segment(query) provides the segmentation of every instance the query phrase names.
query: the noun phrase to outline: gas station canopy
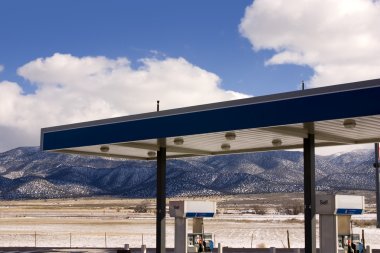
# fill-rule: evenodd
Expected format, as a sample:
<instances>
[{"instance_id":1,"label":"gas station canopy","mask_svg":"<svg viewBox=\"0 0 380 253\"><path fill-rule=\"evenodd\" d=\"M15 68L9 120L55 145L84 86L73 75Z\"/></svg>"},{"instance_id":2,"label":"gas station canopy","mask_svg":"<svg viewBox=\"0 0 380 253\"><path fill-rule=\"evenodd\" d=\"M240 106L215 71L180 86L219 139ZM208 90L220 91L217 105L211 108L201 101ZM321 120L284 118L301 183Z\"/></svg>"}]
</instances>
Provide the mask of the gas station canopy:
<instances>
[{"instance_id":1,"label":"gas station canopy","mask_svg":"<svg viewBox=\"0 0 380 253\"><path fill-rule=\"evenodd\" d=\"M41 129L41 150L78 154L157 161L157 172L156 253L166 253L165 231L166 203L166 162L167 158L263 151L284 149L303 148L304 158L304 206L305 228L305 252L316 253L315 184L315 147L380 142L380 79L339 85L244 99L171 110L129 116ZM377 195L380 200L379 187L377 187Z\"/></svg>"},{"instance_id":2,"label":"gas station canopy","mask_svg":"<svg viewBox=\"0 0 380 253\"><path fill-rule=\"evenodd\" d=\"M157 150L165 145L167 158L174 158L205 155L213 155L286 149L303 148L303 141L310 133L314 134L316 147L380 142L380 79L372 80L264 96L156 112L47 128L41 129L41 149L67 153L146 160L156 160Z\"/></svg>"}]
</instances>

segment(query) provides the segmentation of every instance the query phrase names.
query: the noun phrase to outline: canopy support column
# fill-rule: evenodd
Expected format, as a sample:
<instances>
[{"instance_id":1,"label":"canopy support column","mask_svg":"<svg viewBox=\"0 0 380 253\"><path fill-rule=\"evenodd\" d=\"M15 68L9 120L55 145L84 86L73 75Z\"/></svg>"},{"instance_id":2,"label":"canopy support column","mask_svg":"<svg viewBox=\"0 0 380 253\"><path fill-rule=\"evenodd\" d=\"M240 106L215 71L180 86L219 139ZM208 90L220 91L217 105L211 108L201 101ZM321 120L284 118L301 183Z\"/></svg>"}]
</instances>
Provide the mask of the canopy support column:
<instances>
[{"instance_id":1,"label":"canopy support column","mask_svg":"<svg viewBox=\"0 0 380 253\"><path fill-rule=\"evenodd\" d=\"M380 228L380 183L379 160L379 143L375 143L375 161L374 166L376 170L376 200L377 218L377 228Z\"/></svg>"},{"instance_id":2,"label":"canopy support column","mask_svg":"<svg viewBox=\"0 0 380 253\"><path fill-rule=\"evenodd\" d=\"M315 205L315 139L314 134L308 134L308 138L305 138L303 143L304 149L304 206L305 228L305 252L312 253L316 253L316 223L315 212L316 214Z\"/></svg>"},{"instance_id":3,"label":"canopy support column","mask_svg":"<svg viewBox=\"0 0 380 253\"><path fill-rule=\"evenodd\" d=\"M157 154L157 190L156 195L157 193L156 200L157 209L156 218L156 253L166 253L166 245L165 241L166 235L166 218L165 220L166 212L166 148L161 146Z\"/></svg>"}]
</instances>

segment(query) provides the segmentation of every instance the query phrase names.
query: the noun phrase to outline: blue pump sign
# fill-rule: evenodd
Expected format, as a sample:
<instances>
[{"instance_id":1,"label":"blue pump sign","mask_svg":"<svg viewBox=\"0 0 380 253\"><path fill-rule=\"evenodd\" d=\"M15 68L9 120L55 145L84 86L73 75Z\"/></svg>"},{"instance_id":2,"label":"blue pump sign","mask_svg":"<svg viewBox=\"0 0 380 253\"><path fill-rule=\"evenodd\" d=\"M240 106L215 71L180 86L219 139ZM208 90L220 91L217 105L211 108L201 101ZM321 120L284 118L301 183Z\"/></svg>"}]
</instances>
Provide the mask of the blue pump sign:
<instances>
[{"instance_id":1,"label":"blue pump sign","mask_svg":"<svg viewBox=\"0 0 380 253\"><path fill-rule=\"evenodd\" d=\"M338 210L337 208L336 214L345 215L353 215L362 214L363 212L363 210L361 209L349 209L339 208Z\"/></svg>"}]
</instances>

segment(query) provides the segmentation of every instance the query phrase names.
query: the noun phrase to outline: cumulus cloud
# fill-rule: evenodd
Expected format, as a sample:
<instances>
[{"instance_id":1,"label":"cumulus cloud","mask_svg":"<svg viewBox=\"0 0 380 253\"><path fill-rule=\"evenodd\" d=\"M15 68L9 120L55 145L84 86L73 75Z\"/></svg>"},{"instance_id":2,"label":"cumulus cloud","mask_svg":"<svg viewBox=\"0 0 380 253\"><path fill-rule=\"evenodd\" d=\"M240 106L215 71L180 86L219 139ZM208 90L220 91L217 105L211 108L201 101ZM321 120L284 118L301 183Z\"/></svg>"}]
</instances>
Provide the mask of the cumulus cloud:
<instances>
[{"instance_id":1,"label":"cumulus cloud","mask_svg":"<svg viewBox=\"0 0 380 253\"><path fill-rule=\"evenodd\" d=\"M141 59L139 68L132 68L131 63L127 58L110 59L105 57L77 57L67 54L57 54L50 57L33 60L18 69L18 74L37 87L34 94L24 94L20 85L14 82L6 81L0 82L0 129L9 136L16 138L1 139L0 150L4 150L23 145L38 145L40 128L50 126L146 112L155 111L156 100L161 100L160 107L166 109L248 97L243 94L220 88L221 80L218 76L194 65L182 58L169 58L161 59L151 58Z\"/></svg>"},{"instance_id":2,"label":"cumulus cloud","mask_svg":"<svg viewBox=\"0 0 380 253\"><path fill-rule=\"evenodd\" d=\"M275 0L271 1L261 0L255 0L246 10L239 27L240 33L249 40L254 51L270 50L274 52L273 56L265 62L266 65L287 64L293 64L311 67L314 71L314 75L306 82L309 87L323 86L356 81L380 78L380 1L366 0L309 0L305 1L287 0ZM372 145L355 145L343 147L318 148L317 152L324 155L342 151L347 151L359 148L373 148Z\"/></svg>"},{"instance_id":3,"label":"cumulus cloud","mask_svg":"<svg viewBox=\"0 0 380 253\"><path fill-rule=\"evenodd\" d=\"M380 77L380 49L379 45L380 37L380 2L369 0L309 0L305 1L283 0L266 1L262 0L255 0L251 6L247 7L245 14L241 21L239 28L242 35L249 39L255 51L266 49L273 50L275 54L265 63L269 65L278 64L293 64L309 66L314 70L314 75L308 83L311 87L336 84L340 83L378 78Z\"/></svg>"}]
</instances>

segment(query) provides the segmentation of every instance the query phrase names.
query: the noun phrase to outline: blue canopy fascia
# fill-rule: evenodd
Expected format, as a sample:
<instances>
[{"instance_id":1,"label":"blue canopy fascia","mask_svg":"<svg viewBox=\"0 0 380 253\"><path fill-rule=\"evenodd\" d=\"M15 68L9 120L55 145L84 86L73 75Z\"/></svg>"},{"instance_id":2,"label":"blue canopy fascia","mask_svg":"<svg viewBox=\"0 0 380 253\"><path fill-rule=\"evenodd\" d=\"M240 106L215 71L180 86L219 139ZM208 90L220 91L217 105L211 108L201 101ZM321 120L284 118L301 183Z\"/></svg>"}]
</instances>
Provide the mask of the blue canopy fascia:
<instances>
[{"instance_id":1,"label":"blue canopy fascia","mask_svg":"<svg viewBox=\"0 0 380 253\"><path fill-rule=\"evenodd\" d=\"M380 79L372 80L332 86L258 97L184 108L129 116L42 129L41 134L41 150L54 150L112 143L118 143L150 139L154 139L243 129L275 126L356 117L360 117L380 114Z\"/></svg>"}]
</instances>

